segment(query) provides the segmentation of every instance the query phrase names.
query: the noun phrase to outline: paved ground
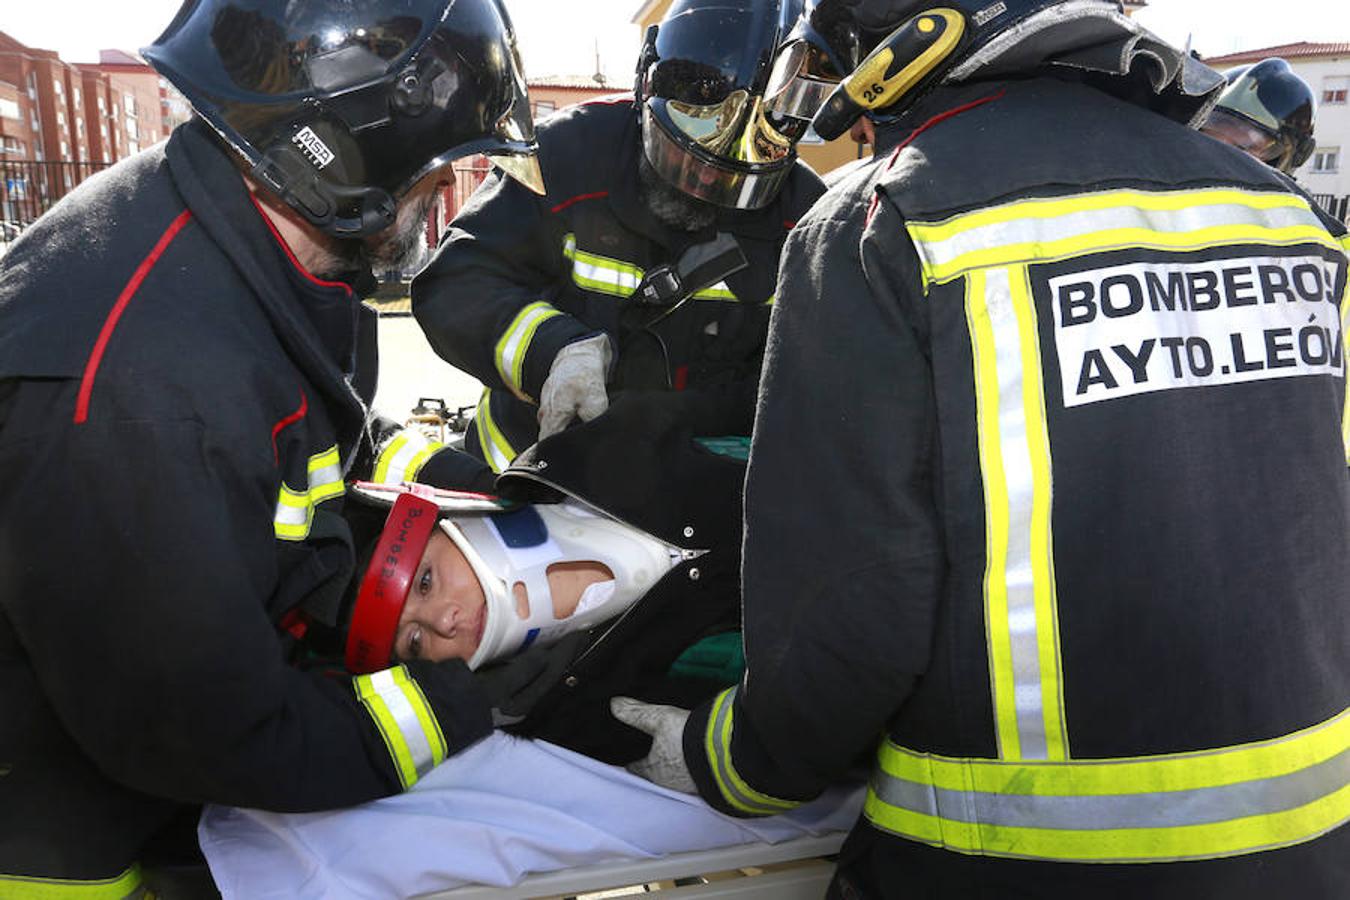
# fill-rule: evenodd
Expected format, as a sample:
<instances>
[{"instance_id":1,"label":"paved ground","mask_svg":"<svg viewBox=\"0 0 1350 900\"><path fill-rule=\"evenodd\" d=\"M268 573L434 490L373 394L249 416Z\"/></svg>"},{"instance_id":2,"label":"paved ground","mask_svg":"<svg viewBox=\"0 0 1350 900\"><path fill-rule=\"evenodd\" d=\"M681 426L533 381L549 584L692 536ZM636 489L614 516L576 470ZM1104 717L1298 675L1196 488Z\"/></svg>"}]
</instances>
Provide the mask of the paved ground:
<instances>
[{"instance_id":1,"label":"paved ground","mask_svg":"<svg viewBox=\"0 0 1350 900\"><path fill-rule=\"evenodd\" d=\"M382 304L382 313L379 325L380 376L374 403L375 409L386 416L401 422L421 397L441 398L451 408L475 405L483 389L477 380L440 359L428 345L414 319L408 315L389 314L388 307Z\"/></svg>"}]
</instances>

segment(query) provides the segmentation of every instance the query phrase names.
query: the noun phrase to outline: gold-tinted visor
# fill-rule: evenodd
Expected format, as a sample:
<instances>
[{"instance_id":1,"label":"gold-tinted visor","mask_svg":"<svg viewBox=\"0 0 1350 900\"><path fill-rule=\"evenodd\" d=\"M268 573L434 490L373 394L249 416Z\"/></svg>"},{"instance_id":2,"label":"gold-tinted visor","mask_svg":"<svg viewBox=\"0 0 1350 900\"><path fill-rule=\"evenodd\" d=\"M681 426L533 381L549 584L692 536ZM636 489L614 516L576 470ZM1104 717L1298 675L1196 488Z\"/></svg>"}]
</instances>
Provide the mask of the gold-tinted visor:
<instances>
[{"instance_id":1,"label":"gold-tinted visor","mask_svg":"<svg viewBox=\"0 0 1350 900\"><path fill-rule=\"evenodd\" d=\"M739 209L757 209L770 204L791 171L796 157L789 142L786 146L786 154L764 164L750 164L745 161L731 161L706 149L704 144L682 127L677 131L669 112L670 103L654 98L643 105L642 137L646 159L665 181L687 195L720 207ZM718 131L704 119L692 118L685 123L691 128L701 127L711 139Z\"/></svg>"},{"instance_id":2,"label":"gold-tinted visor","mask_svg":"<svg viewBox=\"0 0 1350 900\"><path fill-rule=\"evenodd\" d=\"M801 136L783 132L794 130L788 119L782 122L771 121L760 96L737 90L728 95L722 102L710 105L699 105L661 98L652 98L648 105L657 117L712 155L726 161L756 165L777 163L791 156L795 139Z\"/></svg>"}]
</instances>

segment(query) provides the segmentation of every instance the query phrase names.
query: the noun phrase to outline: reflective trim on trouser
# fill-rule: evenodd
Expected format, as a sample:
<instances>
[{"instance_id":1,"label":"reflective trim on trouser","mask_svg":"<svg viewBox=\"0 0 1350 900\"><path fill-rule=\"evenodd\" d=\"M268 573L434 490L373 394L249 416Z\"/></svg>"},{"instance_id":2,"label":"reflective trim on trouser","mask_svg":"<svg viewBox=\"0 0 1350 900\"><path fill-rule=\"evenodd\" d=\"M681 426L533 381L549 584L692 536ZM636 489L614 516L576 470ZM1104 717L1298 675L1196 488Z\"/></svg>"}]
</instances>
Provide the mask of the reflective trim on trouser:
<instances>
[{"instance_id":1,"label":"reflective trim on trouser","mask_svg":"<svg viewBox=\"0 0 1350 900\"><path fill-rule=\"evenodd\" d=\"M564 236L563 255L572 262L572 276L574 284L583 290L623 298L631 296L637 289L645 275L644 270L635 264L578 249L574 233ZM736 301L737 297L725 282L721 281L710 287L697 291L692 297L696 300Z\"/></svg>"},{"instance_id":2,"label":"reflective trim on trouser","mask_svg":"<svg viewBox=\"0 0 1350 900\"><path fill-rule=\"evenodd\" d=\"M427 461L435 454L445 448L444 444L430 439L415 429L409 428L395 434L385 445L377 457L373 478L375 482L389 484L414 481Z\"/></svg>"},{"instance_id":3,"label":"reflective trim on trouser","mask_svg":"<svg viewBox=\"0 0 1350 900\"><path fill-rule=\"evenodd\" d=\"M903 837L968 854L1078 862L1157 862L1225 857L1288 846L1316 838L1350 819L1350 710L1327 721L1285 737L1239 746L1189 753L1133 758L1038 762L947 758L911 751L888 741L882 746L863 814L876 828Z\"/></svg>"},{"instance_id":4,"label":"reflective trim on trouser","mask_svg":"<svg viewBox=\"0 0 1350 900\"><path fill-rule=\"evenodd\" d=\"M277 539L289 541L302 541L309 536L315 507L323 501L344 495L345 489L338 450L336 446L311 457L308 463L308 485L305 491L294 490L283 482L280 488L274 524Z\"/></svg>"},{"instance_id":5,"label":"reflective trim on trouser","mask_svg":"<svg viewBox=\"0 0 1350 900\"><path fill-rule=\"evenodd\" d=\"M545 301L539 301L523 307L502 334L495 347L494 358L497 371L508 388L517 396L527 401L533 401L523 390L523 371L525 359L531 342L540 325L549 319L563 314Z\"/></svg>"},{"instance_id":6,"label":"reflective trim on trouser","mask_svg":"<svg viewBox=\"0 0 1350 900\"><path fill-rule=\"evenodd\" d=\"M1121 190L1045 199L1023 200L959 215L937 223L909 223L907 227L921 260L926 283L943 283L977 269L1056 260L1121 249L1153 249L1183 251L1246 243L1281 246L1311 243L1336 248L1337 244L1303 198L1293 194L1236 190L1154 191Z\"/></svg>"},{"instance_id":7,"label":"reflective trim on trouser","mask_svg":"<svg viewBox=\"0 0 1350 900\"><path fill-rule=\"evenodd\" d=\"M492 391L485 388L474 416L474 424L479 445L484 459L494 472L500 473L510 466L517 453L500 429L492 414Z\"/></svg>"},{"instance_id":8,"label":"reflective trim on trouser","mask_svg":"<svg viewBox=\"0 0 1350 900\"><path fill-rule=\"evenodd\" d=\"M6 875L0 873L0 896L6 900L108 900L133 900L148 896L143 886L140 866L133 866L121 875L106 879L94 880L74 880Z\"/></svg>"},{"instance_id":9,"label":"reflective trim on trouser","mask_svg":"<svg viewBox=\"0 0 1350 900\"><path fill-rule=\"evenodd\" d=\"M999 755L1003 759L1066 759L1069 751L1064 709L1051 524L1052 484L1050 447L1046 424L1036 315L1024 266L969 273L966 304L973 351L979 448L986 517L986 570L983 584L990 678Z\"/></svg>"},{"instance_id":10,"label":"reflective trim on trouser","mask_svg":"<svg viewBox=\"0 0 1350 900\"><path fill-rule=\"evenodd\" d=\"M799 806L800 802L776 798L752 789L737 772L732 760L731 739L733 728L733 709L737 688L733 687L722 692L714 701L709 717L705 740L705 748L712 773L722 796L730 806L742 812L754 815L769 815L781 813Z\"/></svg>"},{"instance_id":11,"label":"reflective trim on trouser","mask_svg":"<svg viewBox=\"0 0 1350 900\"><path fill-rule=\"evenodd\" d=\"M373 717L392 758L402 786L406 789L446 758L447 745L437 719L419 685L411 678L406 667L401 666L354 678L353 685L358 697Z\"/></svg>"}]
</instances>

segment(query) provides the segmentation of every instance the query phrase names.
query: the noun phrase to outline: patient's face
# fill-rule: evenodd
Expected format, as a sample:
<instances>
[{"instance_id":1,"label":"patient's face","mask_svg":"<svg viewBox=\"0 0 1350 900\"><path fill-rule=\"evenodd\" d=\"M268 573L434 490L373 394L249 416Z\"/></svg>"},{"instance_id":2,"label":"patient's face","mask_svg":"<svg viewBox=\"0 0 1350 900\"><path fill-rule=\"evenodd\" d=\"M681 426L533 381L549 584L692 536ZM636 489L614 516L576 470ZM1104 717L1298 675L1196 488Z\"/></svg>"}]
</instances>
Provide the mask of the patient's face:
<instances>
[{"instance_id":1,"label":"patient's face","mask_svg":"<svg viewBox=\"0 0 1350 900\"><path fill-rule=\"evenodd\" d=\"M455 658L468 659L473 655L481 640L486 619L486 598L482 587L464 554L440 529L434 529L416 573L401 615L394 646L395 655L401 659L424 659L438 661Z\"/></svg>"}]
</instances>

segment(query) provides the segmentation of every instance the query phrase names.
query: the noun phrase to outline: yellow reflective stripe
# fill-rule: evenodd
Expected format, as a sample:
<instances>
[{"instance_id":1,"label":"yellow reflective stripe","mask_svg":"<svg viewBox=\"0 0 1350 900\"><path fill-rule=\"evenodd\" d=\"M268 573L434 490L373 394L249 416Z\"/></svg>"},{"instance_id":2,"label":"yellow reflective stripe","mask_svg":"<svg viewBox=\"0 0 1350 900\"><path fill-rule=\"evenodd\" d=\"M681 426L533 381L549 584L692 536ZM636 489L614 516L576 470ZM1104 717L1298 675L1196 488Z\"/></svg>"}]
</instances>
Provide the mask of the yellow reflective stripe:
<instances>
[{"instance_id":1,"label":"yellow reflective stripe","mask_svg":"<svg viewBox=\"0 0 1350 900\"><path fill-rule=\"evenodd\" d=\"M636 290L645 273L641 268L631 263L577 249L575 234L567 234L564 239L563 255L572 262L572 276L575 284L585 290L626 298Z\"/></svg>"},{"instance_id":2,"label":"yellow reflective stripe","mask_svg":"<svg viewBox=\"0 0 1350 900\"><path fill-rule=\"evenodd\" d=\"M1046 427L1038 334L1026 267L972 272L967 279L967 323L971 333L975 374L977 429L986 507L986 562L984 593L990 681L999 753L1002 759L1063 759L1068 756L1050 528L1052 491L1049 440Z\"/></svg>"},{"instance_id":3,"label":"yellow reflective stripe","mask_svg":"<svg viewBox=\"0 0 1350 900\"><path fill-rule=\"evenodd\" d=\"M911 223L906 225L921 259L926 282L942 284L976 268L1050 261L1121 249L1193 250L1244 243L1286 246L1304 243L1336 246L1307 203L1297 196L1236 191L1162 192L1117 191L1048 200L1019 201L958 216L941 223Z\"/></svg>"},{"instance_id":4,"label":"yellow reflective stripe","mask_svg":"<svg viewBox=\"0 0 1350 900\"><path fill-rule=\"evenodd\" d=\"M445 448L444 444L430 439L414 429L409 428L397 433L387 443L378 456L372 480L378 483L395 484L407 481L414 481L427 461L436 453Z\"/></svg>"},{"instance_id":5,"label":"yellow reflective stripe","mask_svg":"<svg viewBox=\"0 0 1350 900\"><path fill-rule=\"evenodd\" d=\"M289 541L302 541L308 537L312 525L314 510L319 503L343 495L345 491L338 448L334 446L311 457L307 464L308 488L303 492L291 488L283 482L280 487L274 522L275 533L278 539Z\"/></svg>"},{"instance_id":6,"label":"yellow reflective stripe","mask_svg":"<svg viewBox=\"0 0 1350 900\"><path fill-rule=\"evenodd\" d=\"M635 292L645 275L644 269L632 263L577 249L575 234L569 234L564 237L563 253L572 263L572 276L575 284L584 290L627 299ZM737 295L723 282L693 293L694 300L737 301Z\"/></svg>"},{"instance_id":7,"label":"yellow reflective stripe","mask_svg":"<svg viewBox=\"0 0 1350 900\"><path fill-rule=\"evenodd\" d=\"M527 401L533 400L523 390L523 366L532 339L543 321L563 314L545 301L538 301L522 308L500 337L495 347L494 356L496 368L506 386L517 396Z\"/></svg>"},{"instance_id":8,"label":"yellow reflective stripe","mask_svg":"<svg viewBox=\"0 0 1350 900\"><path fill-rule=\"evenodd\" d=\"M700 300L734 301L737 300L736 296L724 282L720 282L712 287L696 292L693 296L695 300Z\"/></svg>"},{"instance_id":9,"label":"yellow reflective stripe","mask_svg":"<svg viewBox=\"0 0 1350 900\"><path fill-rule=\"evenodd\" d=\"M1146 757L1037 763L939 757L908 750L887 741L882 750L863 813L880 829L959 851L986 855L1095 862L1132 862L1211 858L1284 846L1312 839L1350 818L1350 712L1343 712L1325 722L1284 737L1216 750Z\"/></svg>"},{"instance_id":10,"label":"yellow reflective stripe","mask_svg":"<svg viewBox=\"0 0 1350 900\"><path fill-rule=\"evenodd\" d=\"M126 900L130 898L143 896L142 877L139 865L135 865L120 875L111 878L89 881L4 875L0 873L0 897L16 900L64 900L69 897L75 900Z\"/></svg>"},{"instance_id":11,"label":"yellow reflective stripe","mask_svg":"<svg viewBox=\"0 0 1350 900\"><path fill-rule=\"evenodd\" d=\"M1163 191L1117 190L1051 198L1025 199L952 216L938 223L911 223L911 232L921 235L926 242L941 241L978 228L1021 220L1051 219L1082 212L1093 212L1126 207L1163 212L1189 210L1199 206L1226 205L1244 206L1256 210L1288 208L1306 210L1315 217L1310 207L1302 197L1291 193L1251 191L1228 189Z\"/></svg>"},{"instance_id":12,"label":"yellow reflective stripe","mask_svg":"<svg viewBox=\"0 0 1350 900\"><path fill-rule=\"evenodd\" d=\"M353 678L353 687L359 699L373 718L393 761L402 786L405 790L446 758L448 750L443 733L424 694L405 666L400 665L390 669Z\"/></svg>"},{"instance_id":13,"label":"yellow reflective stripe","mask_svg":"<svg viewBox=\"0 0 1350 900\"><path fill-rule=\"evenodd\" d=\"M799 806L799 802L776 798L751 788L738 773L732 761L731 738L733 731L733 708L737 687L732 687L722 692L715 700L710 712L705 739L705 749L711 770L720 792L727 803L739 811L755 815L770 815L780 813Z\"/></svg>"},{"instance_id":14,"label":"yellow reflective stripe","mask_svg":"<svg viewBox=\"0 0 1350 900\"><path fill-rule=\"evenodd\" d=\"M971 272L966 281L966 304L967 320L972 339L978 446L984 490L986 549L986 564L983 586L990 677L997 743L1001 758L1018 759L1021 755L1018 737L1011 649L1008 629L1006 568L1009 521L1007 492L1000 445L998 371L996 365L996 347L986 303L986 285L985 272Z\"/></svg>"},{"instance_id":15,"label":"yellow reflective stripe","mask_svg":"<svg viewBox=\"0 0 1350 900\"><path fill-rule=\"evenodd\" d=\"M500 473L509 467L517 454L495 423L491 413L491 389L485 389L480 399L475 416L478 440L486 461L494 472Z\"/></svg>"}]
</instances>

